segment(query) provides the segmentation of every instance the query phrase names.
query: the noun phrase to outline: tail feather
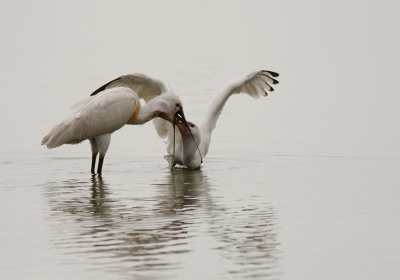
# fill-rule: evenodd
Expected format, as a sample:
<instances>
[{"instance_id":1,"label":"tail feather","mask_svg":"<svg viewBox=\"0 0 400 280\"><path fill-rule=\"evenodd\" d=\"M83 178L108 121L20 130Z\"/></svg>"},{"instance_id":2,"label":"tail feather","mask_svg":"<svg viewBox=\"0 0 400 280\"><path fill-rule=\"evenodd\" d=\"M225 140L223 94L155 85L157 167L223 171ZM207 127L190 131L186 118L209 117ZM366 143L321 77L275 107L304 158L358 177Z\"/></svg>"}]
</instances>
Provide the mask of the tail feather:
<instances>
[{"instance_id":1,"label":"tail feather","mask_svg":"<svg viewBox=\"0 0 400 280\"><path fill-rule=\"evenodd\" d=\"M81 142L86 139L82 139L81 134L77 131L76 127L73 123L63 121L63 122L54 127L42 140L41 145L46 145L50 149L58 147L64 144L77 144Z\"/></svg>"}]
</instances>

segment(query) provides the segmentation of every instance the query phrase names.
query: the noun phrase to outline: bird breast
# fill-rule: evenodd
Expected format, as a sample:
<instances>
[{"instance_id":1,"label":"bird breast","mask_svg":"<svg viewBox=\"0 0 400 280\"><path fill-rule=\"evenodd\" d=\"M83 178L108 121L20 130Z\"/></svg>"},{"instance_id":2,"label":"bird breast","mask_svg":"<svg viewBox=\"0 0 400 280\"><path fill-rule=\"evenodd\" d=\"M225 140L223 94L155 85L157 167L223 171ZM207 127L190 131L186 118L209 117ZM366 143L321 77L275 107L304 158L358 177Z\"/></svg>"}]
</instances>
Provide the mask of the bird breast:
<instances>
[{"instance_id":1,"label":"bird breast","mask_svg":"<svg viewBox=\"0 0 400 280\"><path fill-rule=\"evenodd\" d=\"M139 100L137 100L135 109L133 113L127 122L127 124L137 124L138 118L139 113L141 108L141 104Z\"/></svg>"}]
</instances>

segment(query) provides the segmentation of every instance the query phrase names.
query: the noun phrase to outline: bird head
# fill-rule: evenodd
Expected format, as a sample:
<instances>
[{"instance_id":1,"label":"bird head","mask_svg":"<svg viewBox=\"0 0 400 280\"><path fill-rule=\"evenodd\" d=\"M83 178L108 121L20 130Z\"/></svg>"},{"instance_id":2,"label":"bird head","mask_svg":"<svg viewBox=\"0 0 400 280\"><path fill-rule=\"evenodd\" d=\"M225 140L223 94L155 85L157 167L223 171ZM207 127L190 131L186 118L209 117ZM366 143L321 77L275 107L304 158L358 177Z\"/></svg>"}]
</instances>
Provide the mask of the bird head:
<instances>
[{"instance_id":1,"label":"bird head","mask_svg":"<svg viewBox=\"0 0 400 280\"><path fill-rule=\"evenodd\" d=\"M180 99L176 94L170 93L165 93L160 96L159 108L159 112L158 117L162 118L172 123L172 125L177 114L179 114L182 118L185 124L186 120L184 116L182 103Z\"/></svg>"},{"instance_id":2,"label":"bird head","mask_svg":"<svg viewBox=\"0 0 400 280\"><path fill-rule=\"evenodd\" d=\"M186 122L178 113L175 118L175 123L179 130L182 138L184 153L184 164L189 168L196 168L203 162L201 153L199 147L201 140L201 134L200 130L198 126L191 122ZM199 153L199 157L196 161L196 148ZM197 162L198 159L201 162Z\"/></svg>"},{"instance_id":3,"label":"bird head","mask_svg":"<svg viewBox=\"0 0 400 280\"><path fill-rule=\"evenodd\" d=\"M189 121L187 121L187 125L185 124L183 119L179 117L179 113L176 118L175 124L176 124L180 132L183 141L186 141L191 140L193 143L193 140L199 145L201 141L201 135L199 127L195 124Z\"/></svg>"}]
</instances>

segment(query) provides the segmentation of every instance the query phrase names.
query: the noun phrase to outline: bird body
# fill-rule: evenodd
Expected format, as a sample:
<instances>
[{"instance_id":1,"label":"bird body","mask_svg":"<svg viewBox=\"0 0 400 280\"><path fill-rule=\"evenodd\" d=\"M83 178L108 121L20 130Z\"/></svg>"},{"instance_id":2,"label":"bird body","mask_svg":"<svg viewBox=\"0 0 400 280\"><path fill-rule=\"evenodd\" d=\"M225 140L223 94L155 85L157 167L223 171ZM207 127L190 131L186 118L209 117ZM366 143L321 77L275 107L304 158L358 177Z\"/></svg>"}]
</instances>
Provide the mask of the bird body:
<instances>
[{"instance_id":1,"label":"bird body","mask_svg":"<svg viewBox=\"0 0 400 280\"><path fill-rule=\"evenodd\" d=\"M227 101L231 95L241 93L247 94L257 99L261 96L268 96L267 91L274 91L270 84L278 84L278 81L273 78L280 75L271 71L262 70L251 73L244 77L237 79L231 81L220 90L214 97L207 108L206 113L202 121L197 125L187 121L187 125L183 122L177 121L175 126L179 129L174 129L162 119L154 119L153 122L159 136L164 140L167 145L166 149L169 155L175 154L174 158L170 158L170 168L177 164L184 165L189 168L196 168L200 166L204 157L208 154L212 133L216 126L217 121ZM176 151L174 152L174 145Z\"/></svg>"},{"instance_id":2,"label":"bird body","mask_svg":"<svg viewBox=\"0 0 400 280\"><path fill-rule=\"evenodd\" d=\"M55 148L65 144L77 144L87 139L93 138L100 135L112 133L124 126L140 108L137 104L140 104L137 94L128 88L116 88L105 91L99 95L94 97L90 102L75 111L67 117L59 124L52 129L48 135L43 138L42 145L47 145L48 148Z\"/></svg>"},{"instance_id":3,"label":"bird body","mask_svg":"<svg viewBox=\"0 0 400 280\"><path fill-rule=\"evenodd\" d=\"M168 122L172 122L176 113L182 112L182 104L178 96L172 92L168 90L164 83L159 79L141 74L131 74L120 77L101 87L92 94L92 96L79 102L73 106L74 112L51 130L48 135L43 138L42 145L46 145L50 149L58 147L64 144L77 144L87 139L90 141L92 152L92 166L91 170L94 174L94 167L96 160L97 154L100 153L100 159L97 173L101 174L103 161L111 140L111 134L121 128L126 124L135 125L141 125L156 117L164 118ZM140 103L140 98L143 98L147 103L142 107ZM120 83L115 85L115 80Z\"/></svg>"}]
</instances>

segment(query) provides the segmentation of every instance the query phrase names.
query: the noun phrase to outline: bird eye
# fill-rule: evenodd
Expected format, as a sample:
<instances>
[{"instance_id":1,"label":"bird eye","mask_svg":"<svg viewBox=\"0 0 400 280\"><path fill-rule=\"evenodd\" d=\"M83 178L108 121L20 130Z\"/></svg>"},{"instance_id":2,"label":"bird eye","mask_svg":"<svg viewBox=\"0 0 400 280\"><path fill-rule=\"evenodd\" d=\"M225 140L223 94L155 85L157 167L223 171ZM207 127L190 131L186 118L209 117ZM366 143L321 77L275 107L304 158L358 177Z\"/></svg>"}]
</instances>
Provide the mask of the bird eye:
<instances>
[{"instance_id":1,"label":"bird eye","mask_svg":"<svg viewBox=\"0 0 400 280\"><path fill-rule=\"evenodd\" d=\"M176 107L180 107L179 103L176 103Z\"/></svg>"},{"instance_id":2,"label":"bird eye","mask_svg":"<svg viewBox=\"0 0 400 280\"><path fill-rule=\"evenodd\" d=\"M193 129L194 125L193 124L190 125Z\"/></svg>"}]
</instances>

